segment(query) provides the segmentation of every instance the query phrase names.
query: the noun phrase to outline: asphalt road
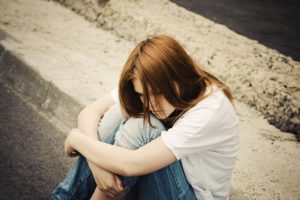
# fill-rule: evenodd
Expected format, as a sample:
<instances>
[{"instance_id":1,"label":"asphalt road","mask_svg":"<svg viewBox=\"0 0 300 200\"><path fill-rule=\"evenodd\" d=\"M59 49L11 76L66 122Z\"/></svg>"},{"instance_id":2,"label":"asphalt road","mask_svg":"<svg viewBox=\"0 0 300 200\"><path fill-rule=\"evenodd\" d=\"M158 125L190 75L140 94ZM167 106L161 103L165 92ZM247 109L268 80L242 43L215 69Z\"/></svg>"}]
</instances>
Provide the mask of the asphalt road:
<instances>
[{"instance_id":1,"label":"asphalt road","mask_svg":"<svg viewBox=\"0 0 300 200\"><path fill-rule=\"evenodd\" d=\"M195 13L197 13L217 23L225 25L230 29L238 33L247 37L258 41L264 45L277 50L285 55L290 56L295 60L300 61L300 21L299 23L300 15L300 0L294 0L246 0L170 0L173 2Z\"/></svg>"},{"instance_id":2,"label":"asphalt road","mask_svg":"<svg viewBox=\"0 0 300 200\"><path fill-rule=\"evenodd\" d=\"M0 82L0 171L0 200L35 200L50 199L51 192L58 182L63 179L74 160L66 157L63 153L63 148L64 134L47 121L37 110L7 88L4 84Z\"/></svg>"}]
</instances>

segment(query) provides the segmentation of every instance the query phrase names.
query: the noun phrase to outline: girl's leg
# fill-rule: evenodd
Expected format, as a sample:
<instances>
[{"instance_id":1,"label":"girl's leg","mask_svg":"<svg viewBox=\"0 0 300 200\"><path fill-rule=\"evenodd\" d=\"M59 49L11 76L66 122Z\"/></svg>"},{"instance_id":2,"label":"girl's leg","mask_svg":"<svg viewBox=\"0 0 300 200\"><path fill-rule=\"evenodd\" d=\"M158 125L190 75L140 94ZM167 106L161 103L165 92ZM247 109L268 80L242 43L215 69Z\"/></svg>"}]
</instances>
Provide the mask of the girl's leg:
<instances>
[{"instance_id":1,"label":"girl's leg","mask_svg":"<svg viewBox=\"0 0 300 200\"><path fill-rule=\"evenodd\" d=\"M194 193L186 180L180 163L178 161L158 171L142 177L121 177L126 190L131 190L127 196L131 200L135 198L136 191L140 190L140 195L141 199L151 199L149 191L151 191L151 195L155 195L156 199L176 199L179 197L185 199L196 199L194 198L189 198L188 193L191 197ZM151 121L156 128L152 128L147 124L144 126L142 118L131 118L120 128L124 120L117 106L112 106L104 116L100 123L101 141L109 143L113 143L116 145L131 149L136 149L144 145L159 136L164 127L159 120L152 116ZM92 195L96 187L92 174L84 157L80 157L68 174L66 178L53 192L53 199L89 199ZM158 187L162 182L166 184L165 187Z\"/></svg>"},{"instance_id":2,"label":"girl's leg","mask_svg":"<svg viewBox=\"0 0 300 200\"><path fill-rule=\"evenodd\" d=\"M89 199L92 200L120 200L125 199L123 198L127 195L124 193L116 197L109 197L105 196L105 195L102 191L97 188L96 188L91 198Z\"/></svg>"},{"instance_id":3,"label":"girl's leg","mask_svg":"<svg viewBox=\"0 0 300 200\"><path fill-rule=\"evenodd\" d=\"M180 161L176 161L170 165L157 171L141 177L138 183L139 199L148 200L156 199L157 200L167 200L171 199L182 200L197 200L192 187L188 182L185 175Z\"/></svg>"},{"instance_id":4,"label":"girl's leg","mask_svg":"<svg viewBox=\"0 0 300 200\"><path fill-rule=\"evenodd\" d=\"M196 198L192 188L189 184L186 178L180 161L176 161L170 165L157 171L147 175L139 177L121 177L125 188L128 191L137 186L137 188L139 199L148 200L146 199L165 200L173 199L196 200ZM127 120L127 121L117 133L115 140L115 145L124 147L130 149L137 149L144 145L148 143L152 140L160 136L161 131L165 130L164 126L158 119L151 115L151 124L155 126L155 128L150 127L147 122L144 126L143 118L131 118ZM131 197L125 199L133 199Z\"/></svg>"},{"instance_id":5,"label":"girl's leg","mask_svg":"<svg viewBox=\"0 0 300 200\"><path fill-rule=\"evenodd\" d=\"M83 156L79 156L77 160L71 169L68 173L65 179L56 187L52 193L52 199L58 200L77 199L83 200L86 199L90 199L96 187L96 184L94 180L93 176L86 160ZM112 144L114 143L115 134L120 126L124 120L121 113L119 108L114 104L104 115L99 124L98 132L101 133L99 139L104 142Z\"/></svg>"}]
</instances>

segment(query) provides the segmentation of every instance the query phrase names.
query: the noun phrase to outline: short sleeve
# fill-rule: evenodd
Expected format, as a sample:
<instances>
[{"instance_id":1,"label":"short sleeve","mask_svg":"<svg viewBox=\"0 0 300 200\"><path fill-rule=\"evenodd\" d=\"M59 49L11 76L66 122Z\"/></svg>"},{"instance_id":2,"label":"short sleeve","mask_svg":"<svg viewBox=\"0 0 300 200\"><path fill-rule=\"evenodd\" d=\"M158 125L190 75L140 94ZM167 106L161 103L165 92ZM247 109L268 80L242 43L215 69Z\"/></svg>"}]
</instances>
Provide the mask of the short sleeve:
<instances>
[{"instance_id":1,"label":"short sleeve","mask_svg":"<svg viewBox=\"0 0 300 200\"><path fill-rule=\"evenodd\" d=\"M117 87L115 88L110 91L110 93L115 103L119 104L119 97L118 92L118 88Z\"/></svg>"},{"instance_id":2,"label":"short sleeve","mask_svg":"<svg viewBox=\"0 0 300 200\"><path fill-rule=\"evenodd\" d=\"M186 113L184 117L178 120L173 127L161 133L161 137L163 141L166 145L173 153L178 160L184 157L192 154L199 153L209 150L215 149L218 145L223 144L231 139L236 133L236 126L238 121L235 116L232 112L228 110L230 105L223 105L228 102L223 102L222 99L217 99L212 102L205 102L201 104L192 110Z\"/></svg>"}]
</instances>

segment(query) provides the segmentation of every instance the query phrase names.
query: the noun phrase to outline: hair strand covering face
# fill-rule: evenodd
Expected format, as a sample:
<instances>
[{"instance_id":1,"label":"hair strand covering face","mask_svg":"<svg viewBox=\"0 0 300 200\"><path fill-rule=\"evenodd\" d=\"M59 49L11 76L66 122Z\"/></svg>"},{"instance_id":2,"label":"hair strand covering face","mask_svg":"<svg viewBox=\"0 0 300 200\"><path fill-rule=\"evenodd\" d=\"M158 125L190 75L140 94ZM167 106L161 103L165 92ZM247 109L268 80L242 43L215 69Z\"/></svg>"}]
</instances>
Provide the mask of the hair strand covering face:
<instances>
[{"instance_id":1,"label":"hair strand covering face","mask_svg":"<svg viewBox=\"0 0 300 200\"><path fill-rule=\"evenodd\" d=\"M148 121L151 126L150 117L151 112L149 108L150 104L150 97L149 90L151 90L153 94L163 95L170 104L178 110L182 110L181 115L195 105L200 101L210 95L211 91L204 95L208 86L214 85L221 89L231 102L234 100L229 89L227 86L214 76L203 69L190 57L179 43L171 37L166 35L154 35L139 43L130 54L123 68L119 82L119 97L121 106L128 117L144 117L144 122ZM132 83L133 79L138 79L141 83L143 87L143 102L135 91ZM156 103L159 105L159 99L155 98ZM180 117L178 116L174 121L175 121Z\"/></svg>"}]
</instances>

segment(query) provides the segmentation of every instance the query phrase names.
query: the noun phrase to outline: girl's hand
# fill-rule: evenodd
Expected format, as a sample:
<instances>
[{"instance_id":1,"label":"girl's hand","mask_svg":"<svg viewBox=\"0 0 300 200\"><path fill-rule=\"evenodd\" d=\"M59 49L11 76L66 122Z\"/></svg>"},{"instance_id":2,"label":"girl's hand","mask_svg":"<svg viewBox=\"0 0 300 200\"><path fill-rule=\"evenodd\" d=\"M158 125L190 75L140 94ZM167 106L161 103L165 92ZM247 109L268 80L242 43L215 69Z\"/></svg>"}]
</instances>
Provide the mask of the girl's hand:
<instances>
[{"instance_id":1,"label":"girl's hand","mask_svg":"<svg viewBox=\"0 0 300 200\"><path fill-rule=\"evenodd\" d=\"M66 155L70 157L75 157L79 155L79 153L72 147L71 142L74 138L75 134L82 134L79 129L71 129L69 132L69 133L66 139L65 138L64 150Z\"/></svg>"},{"instance_id":2,"label":"girl's hand","mask_svg":"<svg viewBox=\"0 0 300 200\"><path fill-rule=\"evenodd\" d=\"M96 166L93 166L91 169L94 178L98 189L102 191L105 195L107 197L114 197L118 196L124 192L124 189L122 185L122 182L118 176L110 172Z\"/></svg>"},{"instance_id":3,"label":"girl's hand","mask_svg":"<svg viewBox=\"0 0 300 200\"><path fill-rule=\"evenodd\" d=\"M120 178L116 175L99 167L95 165L91 165L91 170L98 188L99 189L104 193L106 197L116 197L122 194L124 190ZM71 130L70 130L68 135L65 140L64 150L66 154L70 157L78 156L79 154L74 148L71 143L77 138L75 137L79 135L77 134L82 134L80 130L78 129L73 129Z\"/></svg>"}]
</instances>

